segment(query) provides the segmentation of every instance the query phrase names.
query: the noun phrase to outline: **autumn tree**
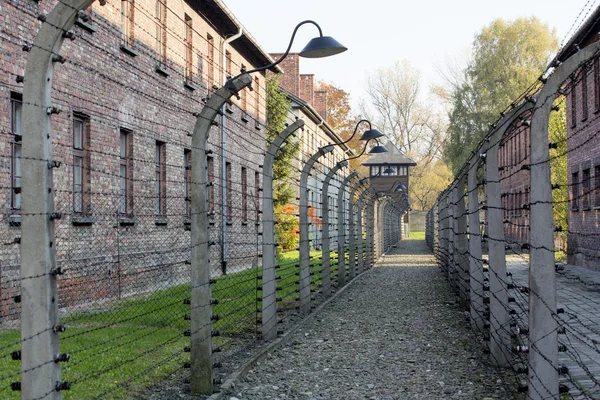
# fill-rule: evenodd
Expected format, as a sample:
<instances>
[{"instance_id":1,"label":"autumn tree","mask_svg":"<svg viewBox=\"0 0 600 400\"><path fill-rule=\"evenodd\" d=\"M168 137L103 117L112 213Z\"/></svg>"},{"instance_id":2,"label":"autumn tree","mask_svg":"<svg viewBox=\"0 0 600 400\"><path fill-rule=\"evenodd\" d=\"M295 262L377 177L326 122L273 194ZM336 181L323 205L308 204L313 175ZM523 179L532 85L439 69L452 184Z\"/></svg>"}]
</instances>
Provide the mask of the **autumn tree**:
<instances>
[{"instance_id":1,"label":"autumn tree","mask_svg":"<svg viewBox=\"0 0 600 400\"><path fill-rule=\"evenodd\" d=\"M417 166L412 167L409 188L409 197L412 208L416 210L428 210L432 208L435 203L440 192L446 189L453 180L453 175L449 167L440 159L424 158L418 161Z\"/></svg>"},{"instance_id":2,"label":"autumn tree","mask_svg":"<svg viewBox=\"0 0 600 400\"><path fill-rule=\"evenodd\" d=\"M472 58L468 63L466 69L453 81L449 83L449 93L448 97L452 107L449 116L448 136L444 154L446 161L451 164L453 172L457 172L468 158L471 152L487 133L491 124L499 117L500 113L528 89L544 71L551 55L557 51L559 42L554 31L535 17L506 21L499 18L483 28L475 38L472 48Z\"/></svg>"}]
</instances>

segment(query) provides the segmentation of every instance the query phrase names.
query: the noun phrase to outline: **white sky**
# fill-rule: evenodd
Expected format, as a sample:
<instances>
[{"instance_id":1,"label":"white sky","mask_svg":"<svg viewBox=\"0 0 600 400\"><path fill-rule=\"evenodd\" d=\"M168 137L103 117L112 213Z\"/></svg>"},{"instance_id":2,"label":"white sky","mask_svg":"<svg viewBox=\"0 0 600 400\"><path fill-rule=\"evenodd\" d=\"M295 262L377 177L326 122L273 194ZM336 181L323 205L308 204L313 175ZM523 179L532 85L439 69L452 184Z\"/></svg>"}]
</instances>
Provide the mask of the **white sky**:
<instances>
[{"instance_id":1,"label":"white sky","mask_svg":"<svg viewBox=\"0 0 600 400\"><path fill-rule=\"evenodd\" d=\"M397 60L406 59L421 72L422 88L426 90L433 85L443 83L438 70L444 67L447 59L462 59L468 51L475 35L485 25L497 18L512 19L535 15L543 22L556 29L559 39L563 39L583 10L576 27L590 9L595 9L599 0L507 0L501 1L479 0L362 0L223 0L226 4L266 51L274 53L285 51L294 28L301 20L313 19L322 27L324 36L332 36L348 48L347 52L325 59L301 59L300 73L314 73L316 79L332 82L350 93L353 107L356 111L360 98L365 98L364 89L366 72L391 65ZM317 29L311 25L304 25L299 31L291 51L300 51L310 38L317 36Z\"/></svg>"}]
</instances>

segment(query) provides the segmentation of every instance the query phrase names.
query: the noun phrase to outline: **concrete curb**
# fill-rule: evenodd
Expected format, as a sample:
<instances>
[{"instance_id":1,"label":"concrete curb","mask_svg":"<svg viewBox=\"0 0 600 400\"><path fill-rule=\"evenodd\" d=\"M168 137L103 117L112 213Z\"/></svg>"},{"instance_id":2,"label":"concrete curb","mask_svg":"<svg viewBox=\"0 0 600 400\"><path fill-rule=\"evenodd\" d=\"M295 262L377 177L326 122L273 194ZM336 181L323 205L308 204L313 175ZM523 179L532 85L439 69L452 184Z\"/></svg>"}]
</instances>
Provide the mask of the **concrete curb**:
<instances>
[{"instance_id":1,"label":"concrete curb","mask_svg":"<svg viewBox=\"0 0 600 400\"><path fill-rule=\"evenodd\" d=\"M325 307L347 289L354 282L359 278L373 270L373 267L358 275L351 280L328 299L320 305L312 312L296 324L289 330L273 341L265 344L263 348L258 351L257 354L229 376L221 386L220 391L210 396L207 400L223 400L225 395L224 391L234 388L236 381L247 374L249 370L253 368L257 363L263 359L270 353L280 348L286 341L286 340L313 318Z\"/></svg>"}]
</instances>

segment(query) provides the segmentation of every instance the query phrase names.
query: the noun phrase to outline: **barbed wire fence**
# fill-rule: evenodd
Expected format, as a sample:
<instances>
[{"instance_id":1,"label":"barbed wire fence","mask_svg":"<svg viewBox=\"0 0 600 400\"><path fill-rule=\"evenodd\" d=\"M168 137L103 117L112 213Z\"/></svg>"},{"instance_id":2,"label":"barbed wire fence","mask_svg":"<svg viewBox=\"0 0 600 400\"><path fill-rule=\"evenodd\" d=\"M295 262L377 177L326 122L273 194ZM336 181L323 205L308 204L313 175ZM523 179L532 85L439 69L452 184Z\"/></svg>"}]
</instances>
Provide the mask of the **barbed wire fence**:
<instances>
[{"instance_id":1,"label":"barbed wire fence","mask_svg":"<svg viewBox=\"0 0 600 400\"><path fill-rule=\"evenodd\" d=\"M248 85L257 83L245 73L222 88L202 86L217 79L206 71L191 72L178 66L188 59L178 48L164 47L175 60L158 58L155 50L138 43L133 50L117 28L98 13L85 11L92 1L59 0L56 4L13 1L6 4L31 30L10 25L2 29L2 40L18 66L0 65L5 78L0 85L10 98L11 127L2 133L11 151L1 154L4 182L0 192L7 207L3 213L0 283L0 398L124 398L142 394L160 378L191 383L193 393L210 393L265 335L265 324L274 318L278 334L303 315L301 306L314 307L335 290L372 266L375 258L398 241L401 210L367 189L368 183L352 179L341 185L349 171L342 169L331 179L328 193L322 194L323 178L339 159L328 157L316 161L308 188L314 197L307 203L308 237L298 242L304 251L277 248L273 266L278 274L266 279L264 248L279 246L276 236L265 237L265 223L277 223L273 215L263 215L264 206L275 199L263 194L265 178L274 178L263 166L269 149L258 117L267 100L255 96L255 118L228 101L238 93L248 98ZM328 213L329 271L323 270L322 219ZM303 165L313 154L299 154L293 161L295 171L288 183L298 188ZM379 211L387 216L382 239L376 238L374 226ZM300 220L300 196L290 204L293 218ZM185 40L167 26L164 34L178 42ZM137 3L131 5L138 14L153 14ZM265 318L264 310L275 304L275 315ZM322 196L330 196L328 210L322 206ZM115 4L100 3L118 13ZM195 90L208 94L205 98L192 94ZM144 86L145 78L158 86ZM154 73L160 73L165 82L155 79ZM227 115L226 126L217 114ZM265 294L269 281L276 284ZM149 27L135 25L145 33ZM178 15L167 6L165 12Z\"/></svg>"},{"instance_id":2,"label":"barbed wire fence","mask_svg":"<svg viewBox=\"0 0 600 400\"><path fill-rule=\"evenodd\" d=\"M489 351L491 363L498 367L499 378L514 398L541 399L597 399L600 395L598 364L600 320L596 318L600 297L596 287L600 280L596 271L564 263L564 248L554 245L565 241L560 236L568 235L567 256L577 262L579 256L593 257L576 245L592 243L598 229L586 229L584 212L593 213L592 195L599 193L591 185L590 167L565 168L569 157L581 157L581 150L597 143L598 135L588 131L597 121L598 115L589 111L588 90L598 90L594 78L600 45L593 44L577 53L541 77L533 89L512 104L491 127L487 136L474 151L449 188L439 196L437 203L427 216L427 240L465 310L466 321L484 340ZM549 130L549 120L564 107L566 98L572 99L567 121L554 120ZM554 137L551 129L565 129L568 120L572 129L565 138Z\"/></svg>"}]
</instances>

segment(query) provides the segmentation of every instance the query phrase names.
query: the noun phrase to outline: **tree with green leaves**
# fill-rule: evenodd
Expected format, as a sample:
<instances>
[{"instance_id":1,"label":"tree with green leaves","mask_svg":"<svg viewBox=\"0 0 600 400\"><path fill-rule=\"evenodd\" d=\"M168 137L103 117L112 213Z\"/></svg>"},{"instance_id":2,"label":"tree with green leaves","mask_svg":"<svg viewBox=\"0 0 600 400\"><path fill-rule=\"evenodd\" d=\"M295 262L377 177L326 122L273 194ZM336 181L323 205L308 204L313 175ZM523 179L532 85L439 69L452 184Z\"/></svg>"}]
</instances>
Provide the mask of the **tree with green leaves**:
<instances>
[{"instance_id":1,"label":"tree with green leaves","mask_svg":"<svg viewBox=\"0 0 600 400\"><path fill-rule=\"evenodd\" d=\"M554 30L535 17L506 21L499 18L483 28L475 38L472 50L472 57L466 69L457 81L451 82L449 97L452 108L449 114L449 122L448 135L444 156L455 174L468 158L471 152L488 132L490 126L509 105L527 90L544 71L550 58L558 49L559 41Z\"/></svg>"},{"instance_id":2,"label":"tree with green leaves","mask_svg":"<svg viewBox=\"0 0 600 400\"><path fill-rule=\"evenodd\" d=\"M551 183L559 185L558 189L552 190L552 201L554 220L554 224L561 227L562 231L561 235L564 241L566 241L568 226L568 215L569 211L568 206L568 175L567 152L567 131L566 108L566 101L563 95L555 100L555 103L558 107L558 111L551 113L548 128L549 140L557 145L556 149L550 151Z\"/></svg>"},{"instance_id":3,"label":"tree with green leaves","mask_svg":"<svg viewBox=\"0 0 600 400\"><path fill-rule=\"evenodd\" d=\"M287 98L286 93L282 91L279 85L279 76L271 73L266 80L266 105L267 127L266 137L268 145L274 140L280 132L285 129L288 115L291 108L291 102ZM286 205L294 195L289 180L292 174L292 162L299 152L300 145L299 141L288 139L276 154L273 172L274 190L274 199L275 207Z\"/></svg>"}]
</instances>

